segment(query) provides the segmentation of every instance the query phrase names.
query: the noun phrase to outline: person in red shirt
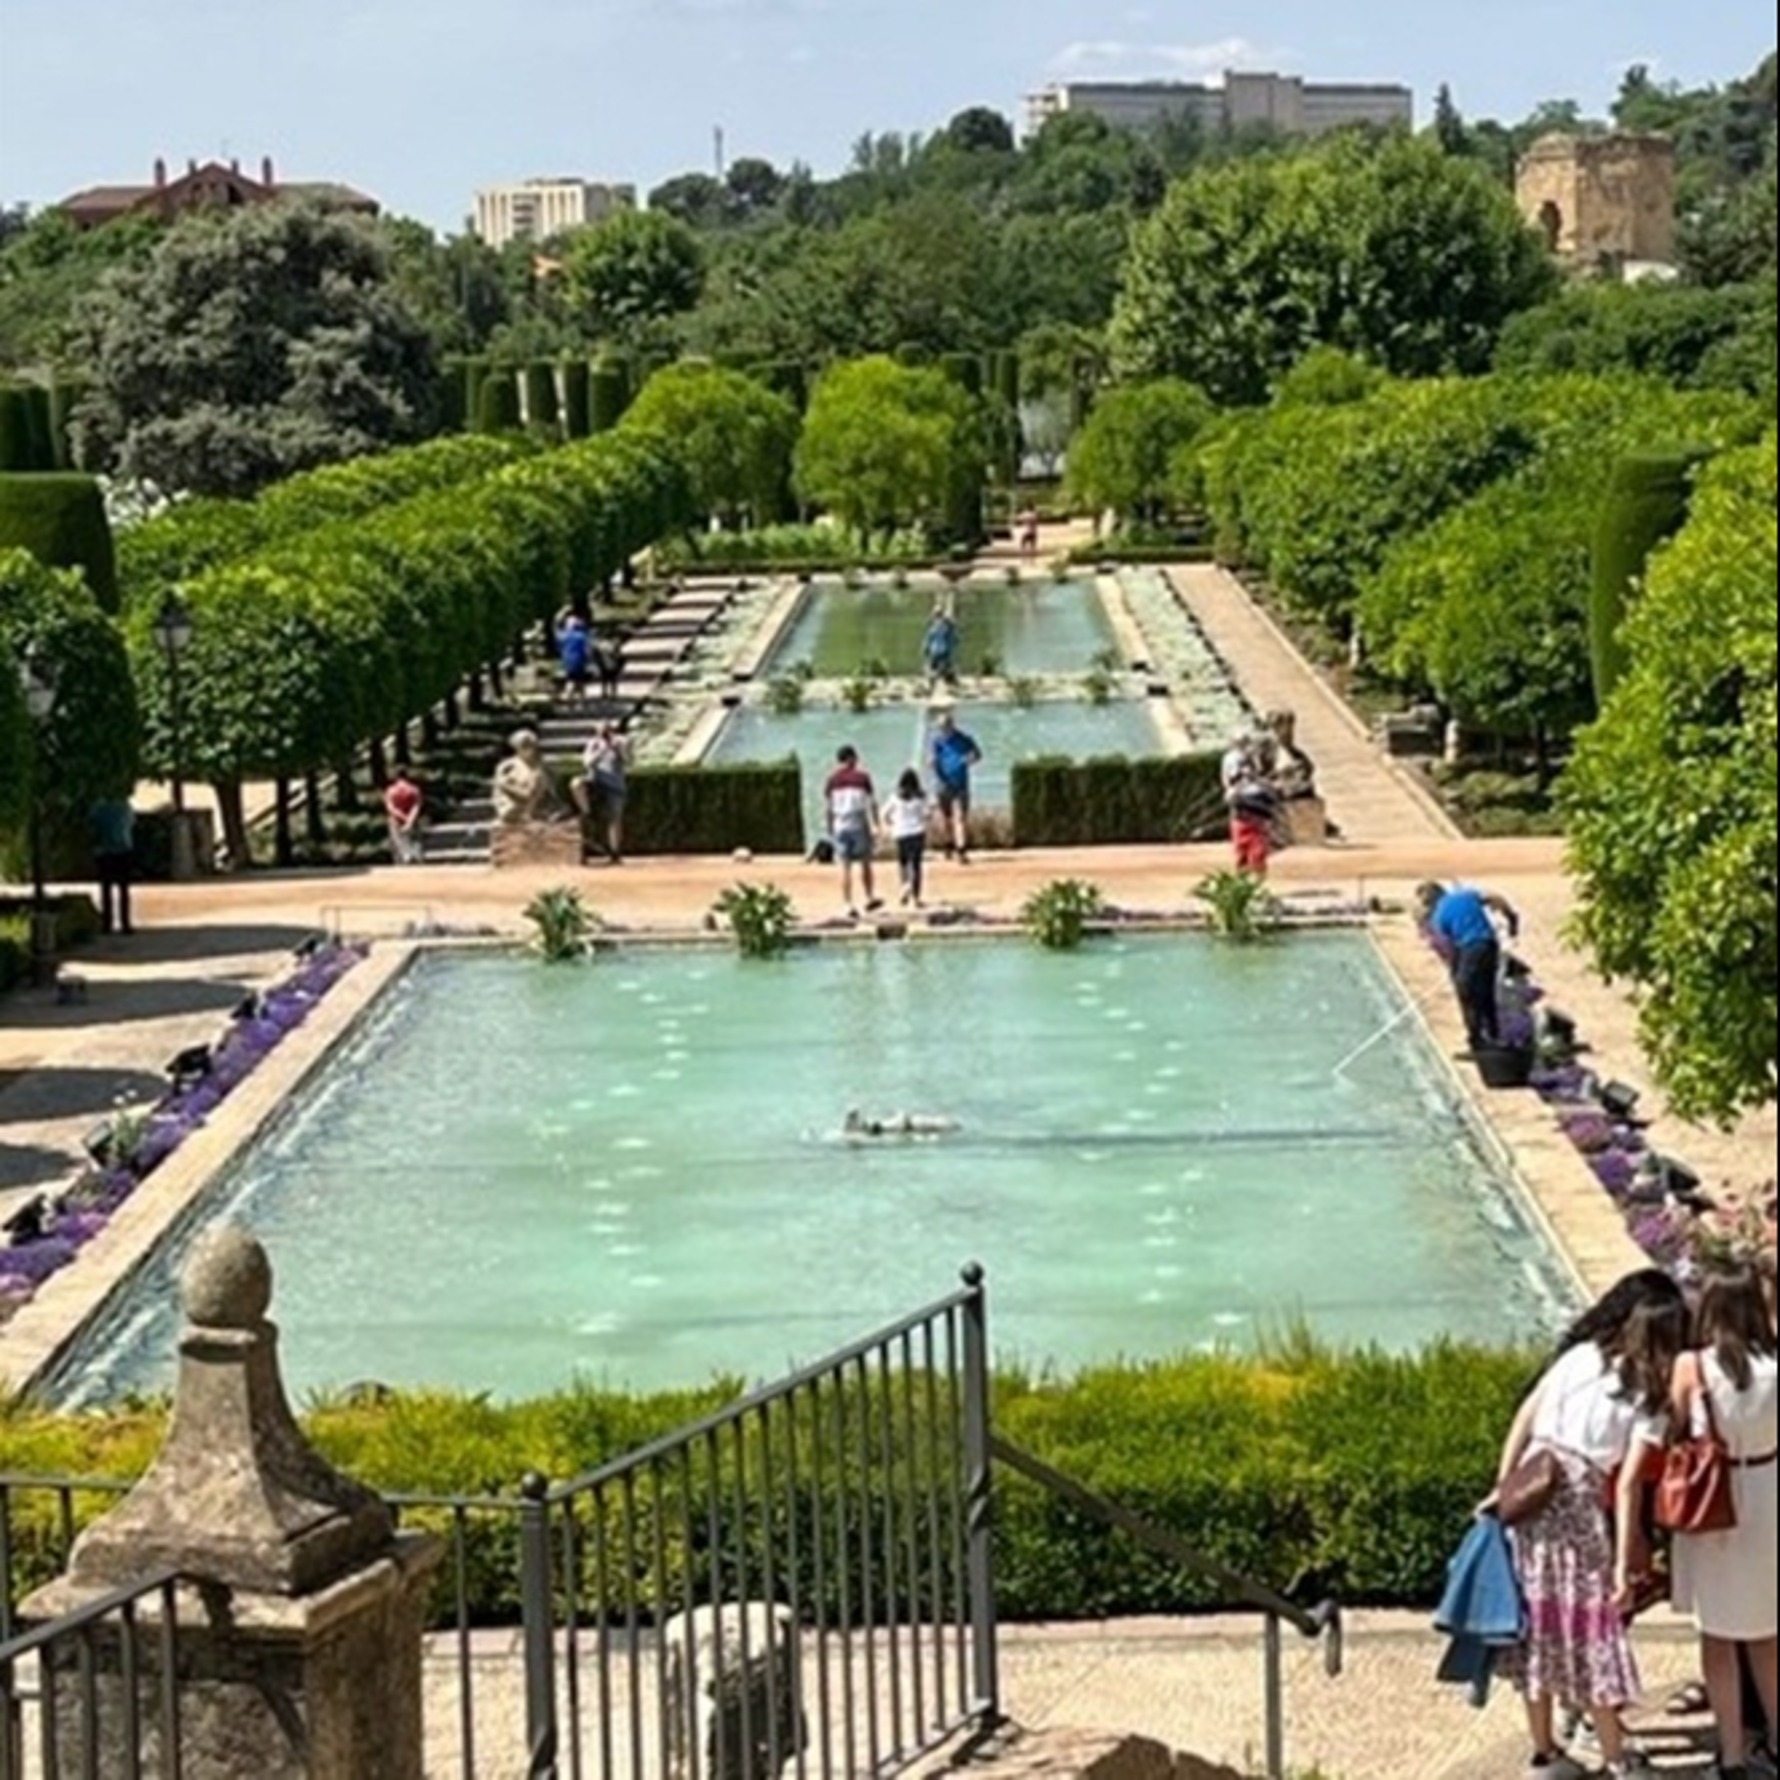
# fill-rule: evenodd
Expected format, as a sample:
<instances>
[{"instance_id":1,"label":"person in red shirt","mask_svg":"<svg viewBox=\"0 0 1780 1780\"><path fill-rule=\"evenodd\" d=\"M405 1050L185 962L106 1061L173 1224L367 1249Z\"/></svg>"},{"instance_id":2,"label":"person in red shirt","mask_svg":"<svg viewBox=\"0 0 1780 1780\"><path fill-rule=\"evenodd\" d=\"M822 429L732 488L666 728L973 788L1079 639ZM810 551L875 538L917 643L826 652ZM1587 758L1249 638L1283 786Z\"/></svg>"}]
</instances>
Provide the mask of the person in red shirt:
<instances>
[{"instance_id":1,"label":"person in red shirt","mask_svg":"<svg viewBox=\"0 0 1780 1780\"><path fill-rule=\"evenodd\" d=\"M398 769L385 793L384 802L395 864L404 866L422 864L424 858L421 828L425 810L424 794L405 769Z\"/></svg>"}]
</instances>

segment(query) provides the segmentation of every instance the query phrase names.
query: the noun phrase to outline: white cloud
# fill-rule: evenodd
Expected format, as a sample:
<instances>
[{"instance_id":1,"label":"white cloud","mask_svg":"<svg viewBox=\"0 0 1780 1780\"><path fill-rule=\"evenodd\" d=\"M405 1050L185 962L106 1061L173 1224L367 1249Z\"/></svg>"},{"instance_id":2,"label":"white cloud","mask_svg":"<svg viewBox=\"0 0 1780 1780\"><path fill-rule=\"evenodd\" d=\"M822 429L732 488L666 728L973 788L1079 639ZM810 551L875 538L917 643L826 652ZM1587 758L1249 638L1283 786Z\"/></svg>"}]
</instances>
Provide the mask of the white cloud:
<instances>
[{"instance_id":1,"label":"white cloud","mask_svg":"<svg viewBox=\"0 0 1780 1780\"><path fill-rule=\"evenodd\" d=\"M1268 52L1245 37L1235 36L1196 44L1145 43L1119 39L1081 40L1068 45L1053 58L1052 70L1062 75L1120 77L1167 75L1184 78L1215 78L1232 68L1278 65L1284 58L1275 52Z\"/></svg>"}]
</instances>

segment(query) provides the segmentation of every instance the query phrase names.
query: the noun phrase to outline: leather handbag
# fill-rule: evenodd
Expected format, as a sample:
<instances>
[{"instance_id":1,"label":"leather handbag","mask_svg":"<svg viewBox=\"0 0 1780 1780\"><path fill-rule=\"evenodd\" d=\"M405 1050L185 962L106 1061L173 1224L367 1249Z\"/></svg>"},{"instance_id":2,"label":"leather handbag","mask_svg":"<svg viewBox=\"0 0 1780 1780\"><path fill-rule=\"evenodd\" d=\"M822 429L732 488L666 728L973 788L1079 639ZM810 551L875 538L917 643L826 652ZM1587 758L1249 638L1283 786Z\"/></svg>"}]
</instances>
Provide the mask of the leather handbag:
<instances>
[{"instance_id":1,"label":"leather handbag","mask_svg":"<svg viewBox=\"0 0 1780 1780\"><path fill-rule=\"evenodd\" d=\"M1502 1483L1497 1495L1496 1516L1504 1527L1512 1529L1531 1521L1546 1510L1557 1497L1565 1482L1564 1466L1558 1455L1548 1448L1539 1448L1520 1461Z\"/></svg>"},{"instance_id":2,"label":"leather handbag","mask_svg":"<svg viewBox=\"0 0 1780 1780\"><path fill-rule=\"evenodd\" d=\"M1672 1534L1699 1536L1735 1531L1738 1525L1732 1463L1717 1428L1709 1390L1703 1375L1696 1375L1703 1416L1687 1438L1669 1449L1655 1494L1654 1515L1657 1526Z\"/></svg>"}]
</instances>

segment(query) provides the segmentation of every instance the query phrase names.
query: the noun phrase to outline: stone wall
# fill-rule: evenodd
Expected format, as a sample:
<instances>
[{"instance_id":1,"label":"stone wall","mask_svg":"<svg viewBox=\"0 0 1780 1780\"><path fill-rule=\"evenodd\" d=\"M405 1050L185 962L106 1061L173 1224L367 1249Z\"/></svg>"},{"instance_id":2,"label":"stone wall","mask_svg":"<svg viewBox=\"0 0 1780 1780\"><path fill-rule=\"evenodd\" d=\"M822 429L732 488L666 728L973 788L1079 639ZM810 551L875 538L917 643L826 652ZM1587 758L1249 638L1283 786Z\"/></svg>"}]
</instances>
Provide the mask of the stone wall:
<instances>
[{"instance_id":1,"label":"stone wall","mask_svg":"<svg viewBox=\"0 0 1780 1780\"><path fill-rule=\"evenodd\" d=\"M1673 264L1676 250L1675 151L1671 138L1650 134L1615 134L1596 137L1546 136L1533 145L1517 169L1517 203L1528 224L1543 235L1554 254L1572 268L1590 270L1628 263Z\"/></svg>"}]
</instances>

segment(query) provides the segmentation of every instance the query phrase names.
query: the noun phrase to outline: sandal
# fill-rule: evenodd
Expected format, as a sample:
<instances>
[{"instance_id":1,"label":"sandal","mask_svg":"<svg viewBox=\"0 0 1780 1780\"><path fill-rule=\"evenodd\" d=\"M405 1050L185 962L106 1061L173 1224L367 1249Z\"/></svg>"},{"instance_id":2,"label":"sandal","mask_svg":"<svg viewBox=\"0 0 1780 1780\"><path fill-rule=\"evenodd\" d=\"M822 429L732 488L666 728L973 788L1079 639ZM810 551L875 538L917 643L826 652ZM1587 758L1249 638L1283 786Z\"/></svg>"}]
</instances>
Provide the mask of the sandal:
<instances>
[{"instance_id":1,"label":"sandal","mask_svg":"<svg viewBox=\"0 0 1780 1780\"><path fill-rule=\"evenodd\" d=\"M1709 1693L1702 1683L1692 1683L1680 1690L1670 1698L1665 1709L1667 1716L1679 1719L1701 1717L1710 1712L1711 1708Z\"/></svg>"}]
</instances>

